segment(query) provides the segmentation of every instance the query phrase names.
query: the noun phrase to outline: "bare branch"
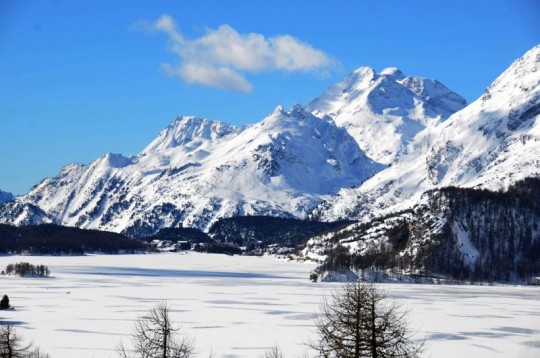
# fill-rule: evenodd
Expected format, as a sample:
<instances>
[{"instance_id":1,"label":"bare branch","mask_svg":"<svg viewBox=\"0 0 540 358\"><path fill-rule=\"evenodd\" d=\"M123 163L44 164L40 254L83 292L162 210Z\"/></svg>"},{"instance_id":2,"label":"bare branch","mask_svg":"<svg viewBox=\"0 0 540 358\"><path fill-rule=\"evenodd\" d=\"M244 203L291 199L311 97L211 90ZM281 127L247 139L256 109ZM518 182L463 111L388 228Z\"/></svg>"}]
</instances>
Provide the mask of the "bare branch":
<instances>
[{"instance_id":1,"label":"bare branch","mask_svg":"<svg viewBox=\"0 0 540 358\"><path fill-rule=\"evenodd\" d=\"M18 335L15 329L12 326L8 325L6 326L0 326L0 357L19 358L49 358L48 354L44 353L38 348L33 348L31 342L25 344L22 337Z\"/></svg>"},{"instance_id":2,"label":"bare branch","mask_svg":"<svg viewBox=\"0 0 540 358\"><path fill-rule=\"evenodd\" d=\"M283 354L280 348L276 345L271 348L265 351L263 354L259 355L259 358L283 358Z\"/></svg>"}]
</instances>

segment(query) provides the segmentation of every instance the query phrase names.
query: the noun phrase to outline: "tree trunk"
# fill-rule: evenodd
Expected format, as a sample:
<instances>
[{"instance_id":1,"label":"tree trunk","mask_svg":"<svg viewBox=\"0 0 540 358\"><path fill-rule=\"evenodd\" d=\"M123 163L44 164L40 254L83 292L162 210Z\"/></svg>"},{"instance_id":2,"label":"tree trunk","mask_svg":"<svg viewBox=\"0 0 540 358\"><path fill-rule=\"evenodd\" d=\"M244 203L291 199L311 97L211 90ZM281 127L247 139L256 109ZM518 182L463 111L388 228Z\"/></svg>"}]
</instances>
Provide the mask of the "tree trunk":
<instances>
[{"instance_id":1,"label":"tree trunk","mask_svg":"<svg viewBox=\"0 0 540 358\"><path fill-rule=\"evenodd\" d=\"M356 308L355 337L355 353L354 357L356 358L360 358L360 342L361 344L360 334L361 326L360 328L361 320L361 309L360 304L356 304Z\"/></svg>"},{"instance_id":2,"label":"tree trunk","mask_svg":"<svg viewBox=\"0 0 540 358\"><path fill-rule=\"evenodd\" d=\"M168 337L168 332L169 328L168 327L168 323L166 319L164 322L164 324L165 326L163 330L164 331L163 338L163 353L162 358L167 358L167 347L168 341L167 343Z\"/></svg>"},{"instance_id":3,"label":"tree trunk","mask_svg":"<svg viewBox=\"0 0 540 358\"><path fill-rule=\"evenodd\" d=\"M376 325L375 327L376 322L375 305L375 301L373 298L370 303L371 313L371 342L372 358L378 358L377 350L376 329Z\"/></svg>"}]
</instances>

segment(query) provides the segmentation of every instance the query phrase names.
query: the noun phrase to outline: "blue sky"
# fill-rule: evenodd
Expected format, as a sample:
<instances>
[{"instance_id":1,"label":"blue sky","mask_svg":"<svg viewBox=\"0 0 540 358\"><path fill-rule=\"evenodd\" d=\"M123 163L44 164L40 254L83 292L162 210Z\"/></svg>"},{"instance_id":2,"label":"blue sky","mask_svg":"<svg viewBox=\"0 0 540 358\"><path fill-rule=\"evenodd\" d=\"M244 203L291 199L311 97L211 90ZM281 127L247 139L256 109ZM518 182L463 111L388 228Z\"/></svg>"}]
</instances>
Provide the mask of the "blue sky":
<instances>
[{"instance_id":1,"label":"blue sky","mask_svg":"<svg viewBox=\"0 0 540 358\"><path fill-rule=\"evenodd\" d=\"M136 1L0 0L0 189L21 195L46 176L56 175L62 166L71 162L87 163L108 152L135 155L143 148L178 114L190 114L237 124L257 122L279 105L305 104L357 67L367 65L379 70L391 66L399 67L405 74L436 78L471 102L515 59L540 42L540 2L535 0L469 1L344 1ZM251 46L246 57L234 58L216 48L234 37ZM280 60L290 52L301 54L285 63Z\"/></svg>"}]
</instances>

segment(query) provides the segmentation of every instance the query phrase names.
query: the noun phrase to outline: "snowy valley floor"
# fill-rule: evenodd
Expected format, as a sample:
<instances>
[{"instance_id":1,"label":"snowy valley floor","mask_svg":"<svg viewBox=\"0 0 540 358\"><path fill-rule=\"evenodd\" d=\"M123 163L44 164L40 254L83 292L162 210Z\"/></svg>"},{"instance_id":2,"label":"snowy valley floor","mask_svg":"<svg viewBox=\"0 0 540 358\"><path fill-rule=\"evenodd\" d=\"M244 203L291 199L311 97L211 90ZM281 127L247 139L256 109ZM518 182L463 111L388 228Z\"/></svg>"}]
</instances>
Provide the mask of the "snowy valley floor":
<instances>
[{"instance_id":1,"label":"snowy valley floor","mask_svg":"<svg viewBox=\"0 0 540 358\"><path fill-rule=\"evenodd\" d=\"M164 299L172 306L174 320L182 324L183 330L196 339L199 357L207 357L211 349L220 357L257 357L264 349L277 343L289 358L298 357L304 350L303 344L314 330L314 321L321 299L340 284L311 283L308 278L312 265L281 261L268 257L245 257L188 253L176 254L58 257L0 256L0 270L8 264L22 261L49 266L53 277L44 279L0 276L0 295L8 294L15 311L0 311L0 324L13 324L24 337L30 338L53 358L116 357L115 348L120 341L128 342L133 320ZM419 338L425 337L427 346L426 357L440 358L453 357L540 357L540 287L516 287L408 285L386 284L390 296L409 310L409 322Z\"/></svg>"}]
</instances>

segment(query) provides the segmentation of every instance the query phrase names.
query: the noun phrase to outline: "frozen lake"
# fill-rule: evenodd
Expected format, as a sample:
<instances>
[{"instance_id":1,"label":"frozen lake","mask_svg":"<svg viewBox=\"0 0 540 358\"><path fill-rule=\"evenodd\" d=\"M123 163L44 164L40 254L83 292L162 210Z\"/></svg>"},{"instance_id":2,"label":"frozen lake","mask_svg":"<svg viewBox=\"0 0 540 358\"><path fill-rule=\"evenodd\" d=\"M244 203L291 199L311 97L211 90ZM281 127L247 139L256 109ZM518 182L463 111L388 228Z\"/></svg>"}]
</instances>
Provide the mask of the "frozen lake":
<instances>
[{"instance_id":1,"label":"frozen lake","mask_svg":"<svg viewBox=\"0 0 540 358\"><path fill-rule=\"evenodd\" d=\"M303 344L314 329L314 321L321 299L340 284L311 283L308 278L313 265L281 261L268 257L245 257L189 253L185 255L177 254L59 257L0 256L0 270L8 264L22 261L47 265L54 277L46 279L0 277L0 295L8 294L15 311L0 311L0 324L12 323L24 337L30 338L53 358L116 357L115 348L121 340L128 341L134 319L161 301L168 301L173 311L173 319L182 325L183 329L196 339L199 357L207 357L211 349L220 357L257 357L264 349L277 343L288 357L298 357L304 350ZM453 357L540 357L540 287L441 286L387 284L389 296L409 309L409 320L418 337L426 339L427 349L425 356L438 358Z\"/></svg>"}]
</instances>

